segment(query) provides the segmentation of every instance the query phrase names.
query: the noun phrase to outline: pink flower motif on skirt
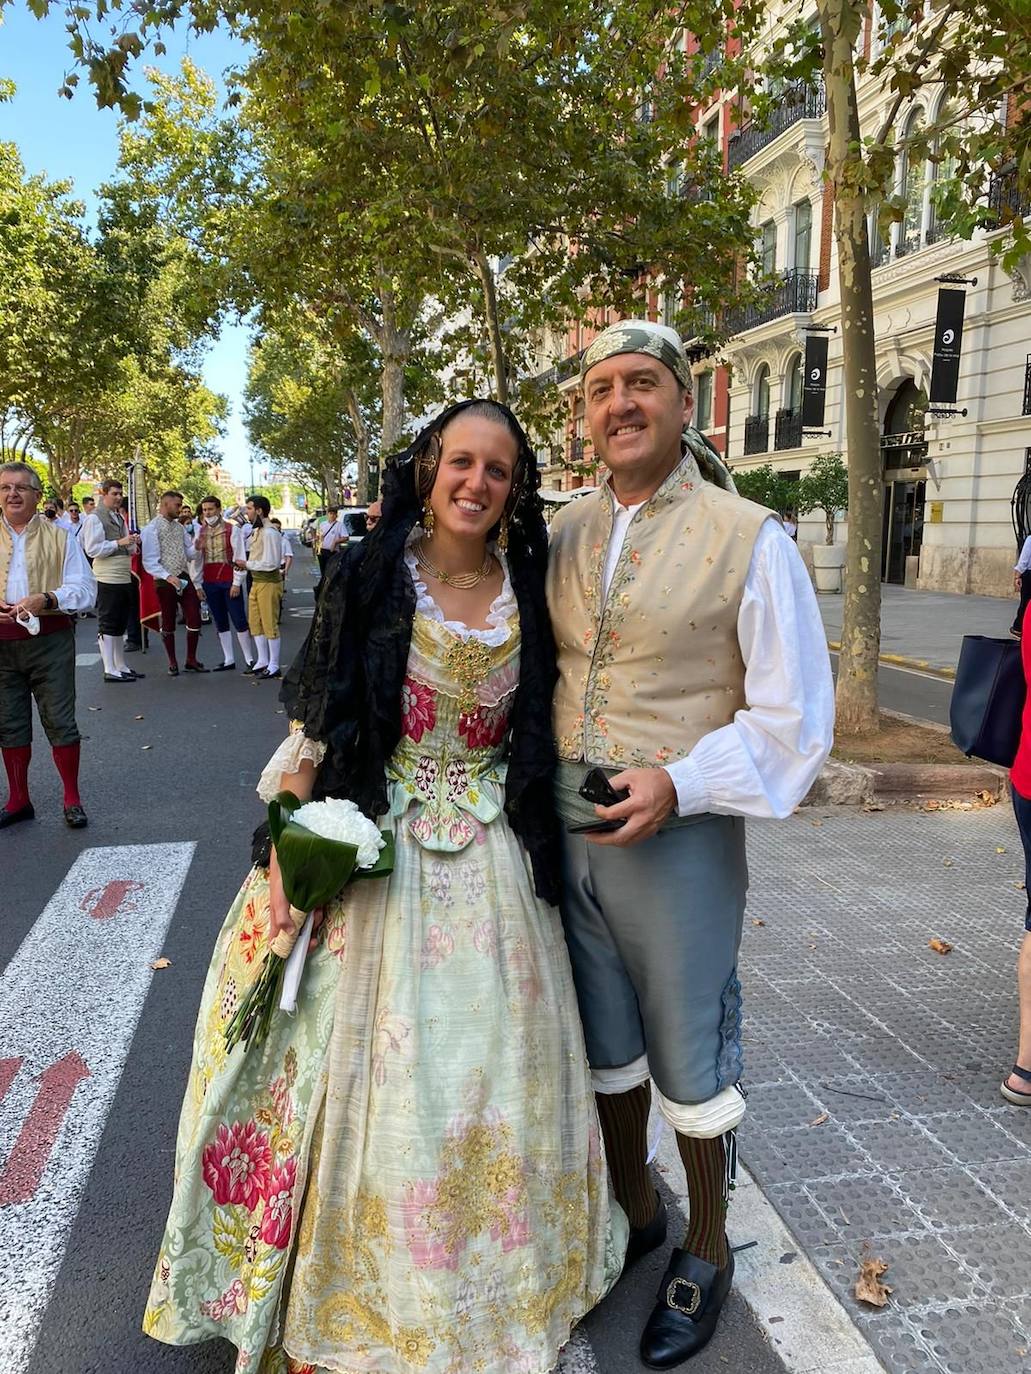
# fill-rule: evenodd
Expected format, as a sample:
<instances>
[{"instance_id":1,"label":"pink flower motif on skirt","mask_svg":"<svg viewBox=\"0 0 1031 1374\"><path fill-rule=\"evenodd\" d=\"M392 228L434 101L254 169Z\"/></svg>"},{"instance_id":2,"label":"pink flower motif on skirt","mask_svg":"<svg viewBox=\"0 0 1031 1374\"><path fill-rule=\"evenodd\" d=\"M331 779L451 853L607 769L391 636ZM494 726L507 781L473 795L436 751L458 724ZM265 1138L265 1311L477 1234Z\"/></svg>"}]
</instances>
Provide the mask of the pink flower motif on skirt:
<instances>
[{"instance_id":1,"label":"pink flower motif on skirt","mask_svg":"<svg viewBox=\"0 0 1031 1374\"><path fill-rule=\"evenodd\" d=\"M426 970L435 968L454 953L455 944L453 936L446 930L435 924L430 927L421 951L421 969Z\"/></svg>"},{"instance_id":2,"label":"pink flower motif on skirt","mask_svg":"<svg viewBox=\"0 0 1031 1374\"><path fill-rule=\"evenodd\" d=\"M235 1315L246 1313L248 1306L248 1296L242 1280L236 1279L225 1292L215 1299L201 1304L202 1314L216 1321L224 1321Z\"/></svg>"},{"instance_id":3,"label":"pink flower motif on skirt","mask_svg":"<svg viewBox=\"0 0 1031 1374\"><path fill-rule=\"evenodd\" d=\"M407 1244L412 1261L417 1269L447 1269L453 1271L458 1269L459 1258L457 1253L449 1253L445 1244L430 1228L426 1214L433 1211L437 1205L438 1193L437 1184L431 1181L417 1180L407 1186L406 1196L401 1206Z\"/></svg>"},{"instance_id":4,"label":"pink flower motif on skirt","mask_svg":"<svg viewBox=\"0 0 1031 1374\"><path fill-rule=\"evenodd\" d=\"M480 954L492 959L497 951L497 939L496 928L492 920L484 920L474 928L473 941L475 948Z\"/></svg>"},{"instance_id":5,"label":"pink flower motif on skirt","mask_svg":"<svg viewBox=\"0 0 1031 1374\"><path fill-rule=\"evenodd\" d=\"M220 1124L215 1139L205 1147L202 1156L202 1172L204 1180L219 1205L242 1205L249 1211L253 1211L267 1184L272 1161L268 1137L253 1120L248 1122L235 1122L230 1125Z\"/></svg>"},{"instance_id":6,"label":"pink flower motif on skirt","mask_svg":"<svg viewBox=\"0 0 1031 1374\"><path fill-rule=\"evenodd\" d=\"M277 1249L286 1249L290 1239L292 1219L292 1197L296 1179L296 1158L292 1156L272 1169L265 1191L265 1209L262 1216L260 1234L262 1240Z\"/></svg>"},{"instance_id":7,"label":"pink flower motif on skirt","mask_svg":"<svg viewBox=\"0 0 1031 1374\"><path fill-rule=\"evenodd\" d=\"M434 728L436 721L436 697L431 688L408 677L402 686L402 733L416 742L420 741L426 731Z\"/></svg>"}]
</instances>

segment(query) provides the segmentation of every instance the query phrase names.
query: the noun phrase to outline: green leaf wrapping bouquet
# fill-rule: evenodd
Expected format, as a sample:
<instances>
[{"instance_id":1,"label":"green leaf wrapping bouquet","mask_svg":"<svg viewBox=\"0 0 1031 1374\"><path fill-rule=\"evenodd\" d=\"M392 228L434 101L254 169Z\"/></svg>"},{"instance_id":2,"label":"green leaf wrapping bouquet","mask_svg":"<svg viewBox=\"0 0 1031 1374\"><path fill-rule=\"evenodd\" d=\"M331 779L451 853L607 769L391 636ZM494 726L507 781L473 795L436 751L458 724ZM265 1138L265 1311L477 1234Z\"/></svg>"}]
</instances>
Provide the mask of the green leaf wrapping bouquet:
<instances>
[{"instance_id":1,"label":"green leaf wrapping bouquet","mask_svg":"<svg viewBox=\"0 0 1031 1374\"><path fill-rule=\"evenodd\" d=\"M359 879L389 876L394 866L393 835L382 831L350 801L335 798L305 803L289 792L281 792L268 805L269 824L294 929L280 932L270 945L258 977L244 997L225 1031L229 1051L242 1041L245 1047L264 1041L278 1004L292 1007L306 955L313 912L336 898L348 883ZM282 997L285 976L290 986L287 996Z\"/></svg>"}]
</instances>

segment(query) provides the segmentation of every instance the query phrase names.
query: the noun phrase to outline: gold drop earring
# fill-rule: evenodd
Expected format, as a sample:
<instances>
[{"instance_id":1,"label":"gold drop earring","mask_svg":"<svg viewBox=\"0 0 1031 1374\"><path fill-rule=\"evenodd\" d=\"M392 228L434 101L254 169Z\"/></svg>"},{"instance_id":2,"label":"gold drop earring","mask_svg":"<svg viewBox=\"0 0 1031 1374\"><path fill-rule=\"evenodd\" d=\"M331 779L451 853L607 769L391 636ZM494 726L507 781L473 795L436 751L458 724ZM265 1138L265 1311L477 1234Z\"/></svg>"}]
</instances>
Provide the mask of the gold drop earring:
<instances>
[{"instance_id":1,"label":"gold drop earring","mask_svg":"<svg viewBox=\"0 0 1031 1374\"><path fill-rule=\"evenodd\" d=\"M435 524L435 517L428 497L423 508L422 524L425 536L427 540L431 539Z\"/></svg>"},{"instance_id":2,"label":"gold drop earring","mask_svg":"<svg viewBox=\"0 0 1031 1374\"><path fill-rule=\"evenodd\" d=\"M507 513L504 513L501 519L499 533L496 541L498 550L503 553L507 552L508 547L509 525Z\"/></svg>"}]
</instances>

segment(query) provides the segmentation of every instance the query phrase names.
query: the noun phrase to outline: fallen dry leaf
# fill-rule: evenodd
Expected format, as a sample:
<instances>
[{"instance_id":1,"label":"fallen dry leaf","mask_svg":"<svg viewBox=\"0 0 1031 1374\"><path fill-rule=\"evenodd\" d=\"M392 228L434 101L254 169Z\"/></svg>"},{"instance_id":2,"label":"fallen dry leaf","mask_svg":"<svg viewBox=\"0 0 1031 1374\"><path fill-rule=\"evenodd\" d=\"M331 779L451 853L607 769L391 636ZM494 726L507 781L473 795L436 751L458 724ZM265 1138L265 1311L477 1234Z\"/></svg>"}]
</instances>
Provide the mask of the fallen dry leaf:
<instances>
[{"instance_id":1,"label":"fallen dry leaf","mask_svg":"<svg viewBox=\"0 0 1031 1374\"><path fill-rule=\"evenodd\" d=\"M932 811L940 809L941 803L936 800L931 800L927 802L926 801L924 809L927 810Z\"/></svg>"},{"instance_id":2,"label":"fallen dry leaf","mask_svg":"<svg viewBox=\"0 0 1031 1374\"><path fill-rule=\"evenodd\" d=\"M763 927L766 925L766 921L762 918L752 918L752 925L755 927Z\"/></svg>"},{"instance_id":3,"label":"fallen dry leaf","mask_svg":"<svg viewBox=\"0 0 1031 1374\"><path fill-rule=\"evenodd\" d=\"M151 962L150 967L155 970L162 970L172 966L172 961L166 957L163 956Z\"/></svg>"},{"instance_id":4,"label":"fallen dry leaf","mask_svg":"<svg viewBox=\"0 0 1031 1374\"><path fill-rule=\"evenodd\" d=\"M823 821L819 819L816 819L811 822L812 826L817 827L822 827Z\"/></svg>"},{"instance_id":5,"label":"fallen dry leaf","mask_svg":"<svg viewBox=\"0 0 1031 1374\"><path fill-rule=\"evenodd\" d=\"M1000 846L996 846L996 853L1001 855L1006 853L1006 849Z\"/></svg>"},{"instance_id":6,"label":"fallen dry leaf","mask_svg":"<svg viewBox=\"0 0 1031 1374\"><path fill-rule=\"evenodd\" d=\"M819 1115L809 1123L809 1127L813 1127L821 1125L828 1121L829 1117L829 1113L825 1111Z\"/></svg>"},{"instance_id":7,"label":"fallen dry leaf","mask_svg":"<svg viewBox=\"0 0 1031 1374\"><path fill-rule=\"evenodd\" d=\"M943 862L943 866L947 868L954 866L954 860L951 858L946 858Z\"/></svg>"},{"instance_id":8,"label":"fallen dry leaf","mask_svg":"<svg viewBox=\"0 0 1031 1374\"><path fill-rule=\"evenodd\" d=\"M944 940L936 937L929 940L929 947L936 952L942 955L948 955L952 950L954 945Z\"/></svg>"},{"instance_id":9,"label":"fallen dry leaf","mask_svg":"<svg viewBox=\"0 0 1031 1374\"><path fill-rule=\"evenodd\" d=\"M887 1304L892 1288L881 1282L881 1276L891 1267L883 1259L867 1257L861 1260L860 1272L855 1284L854 1293L857 1300L881 1308Z\"/></svg>"}]
</instances>

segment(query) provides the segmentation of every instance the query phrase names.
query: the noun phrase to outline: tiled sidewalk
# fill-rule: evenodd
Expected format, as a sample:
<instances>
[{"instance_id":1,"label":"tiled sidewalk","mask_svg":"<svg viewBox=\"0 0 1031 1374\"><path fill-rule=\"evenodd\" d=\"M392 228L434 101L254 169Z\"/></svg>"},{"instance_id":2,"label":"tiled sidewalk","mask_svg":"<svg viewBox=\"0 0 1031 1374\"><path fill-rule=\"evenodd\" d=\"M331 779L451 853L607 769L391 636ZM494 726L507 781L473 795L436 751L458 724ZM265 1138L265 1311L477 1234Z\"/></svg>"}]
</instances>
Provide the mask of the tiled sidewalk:
<instances>
[{"instance_id":1,"label":"tiled sidewalk","mask_svg":"<svg viewBox=\"0 0 1031 1374\"><path fill-rule=\"evenodd\" d=\"M1011 810L1002 806L968 813L899 810L865 813L845 809L800 813L783 823L752 823L749 840L752 878L743 963L749 1113L741 1133L742 1158L892 1374L968 1374L1031 1371L1031 1110L1006 1106L997 1085L1014 1058L1017 1020L1014 962L1023 927L1023 859ZM883 1280L895 1289L886 1309L863 1308L851 1295L865 1245L891 1265ZM927 947L934 936L955 946L944 957Z\"/></svg>"}]
</instances>

